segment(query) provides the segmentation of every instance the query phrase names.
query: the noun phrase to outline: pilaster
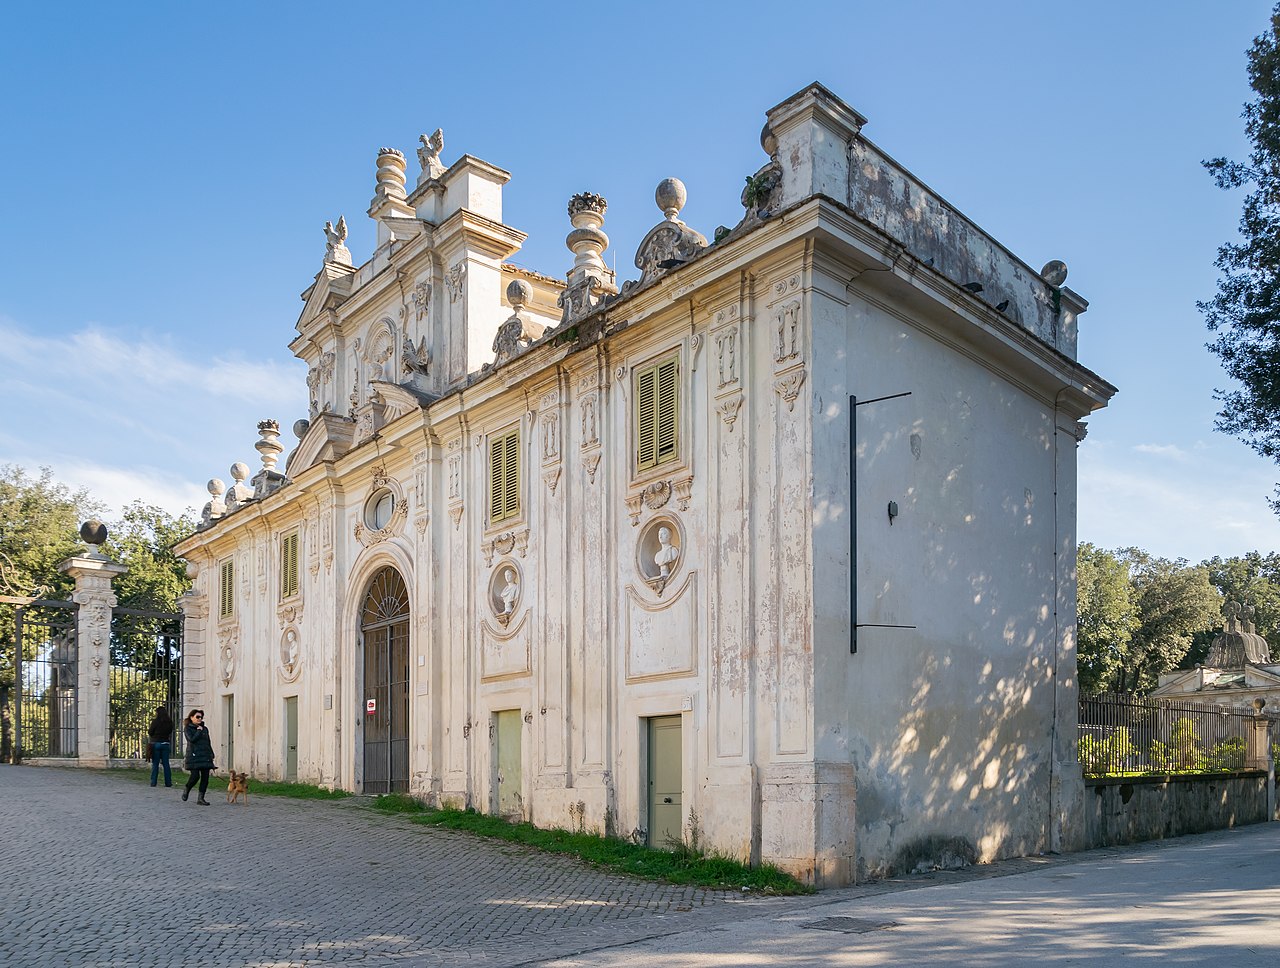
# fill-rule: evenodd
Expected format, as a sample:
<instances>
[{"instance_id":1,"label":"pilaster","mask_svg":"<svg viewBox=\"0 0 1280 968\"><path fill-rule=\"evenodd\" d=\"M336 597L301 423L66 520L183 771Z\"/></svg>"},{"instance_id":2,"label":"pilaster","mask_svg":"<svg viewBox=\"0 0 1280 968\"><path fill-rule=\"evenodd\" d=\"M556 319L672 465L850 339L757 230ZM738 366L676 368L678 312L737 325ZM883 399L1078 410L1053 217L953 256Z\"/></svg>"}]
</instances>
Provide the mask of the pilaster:
<instances>
[{"instance_id":1,"label":"pilaster","mask_svg":"<svg viewBox=\"0 0 1280 968\"><path fill-rule=\"evenodd\" d=\"M109 703L110 687L110 643L112 610L118 602L111 585L115 578L126 573L129 569L96 552L63 560L58 569L75 580L74 601L80 606L77 627L78 665L77 726L79 764L83 766L107 767L110 759Z\"/></svg>"}]
</instances>

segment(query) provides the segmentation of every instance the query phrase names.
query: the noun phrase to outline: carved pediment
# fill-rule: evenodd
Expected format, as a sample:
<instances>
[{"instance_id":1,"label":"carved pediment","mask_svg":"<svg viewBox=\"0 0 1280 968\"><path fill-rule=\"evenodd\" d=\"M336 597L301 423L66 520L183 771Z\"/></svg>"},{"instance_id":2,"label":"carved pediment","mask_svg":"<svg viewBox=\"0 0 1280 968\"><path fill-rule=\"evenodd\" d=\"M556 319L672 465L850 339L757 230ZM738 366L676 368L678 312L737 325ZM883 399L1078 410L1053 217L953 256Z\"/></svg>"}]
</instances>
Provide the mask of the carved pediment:
<instances>
[{"instance_id":1,"label":"carved pediment","mask_svg":"<svg viewBox=\"0 0 1280 968\"><path fill-rule=\"evenodd\" d=\"M370 384L382 398L386 406L385 421L393 420L407 413L426 408L439 397L409 386L376 380Z\"/></svg>"},{"instance_id":2,"label":"carved pediment","mask_svg":"<svg viewBox=\"0 0 1280 968\"><path fill-rule=\"evenodd\" d=\"M352 267L326 262L317 275L314 283L302 294L304 301L304 307L295 327L301 332L312 319L338 307L349 297L352 280L357 270Z\"/></svg>"},{"instance_id":3,"label":"carved pediment","mask_svg":"<svg viewBox=\"0 0 1280 968\"><path fill-rule=\"evenodd\" d=\"M318 462L336 460L349 451L353 442L355 424L349 419L327 411L317 415L289 459L287 466L290 474L295 475Z\"/></svg>"}]
</instances>

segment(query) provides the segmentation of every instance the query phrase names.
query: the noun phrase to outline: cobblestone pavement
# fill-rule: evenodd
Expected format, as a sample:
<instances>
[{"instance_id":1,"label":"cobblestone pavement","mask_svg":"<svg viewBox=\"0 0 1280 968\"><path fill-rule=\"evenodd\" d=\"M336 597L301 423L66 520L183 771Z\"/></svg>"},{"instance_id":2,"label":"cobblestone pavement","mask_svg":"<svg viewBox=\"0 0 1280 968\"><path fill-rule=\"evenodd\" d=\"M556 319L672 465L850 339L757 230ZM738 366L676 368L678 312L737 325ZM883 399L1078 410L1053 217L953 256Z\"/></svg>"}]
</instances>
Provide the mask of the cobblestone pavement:
<instances>
[{"instance_id":1,"label":"cobblestone pavement","mask_svg":"<svg viewBox=\"0 0 1280 968\"><path fill-rule=\"evenodd\" d=\"M316 802L254 796L248 807L227 804L219 791L208 808L180 801L180 786L151 788L136 778L71 769L0 766L0 964L12 968L43 966L286 966L319 964L516 966L651 938L814 902L814 898L756 899L607 875L568 858L385 817L352 801Z\"/></svg>"}]
</instances>

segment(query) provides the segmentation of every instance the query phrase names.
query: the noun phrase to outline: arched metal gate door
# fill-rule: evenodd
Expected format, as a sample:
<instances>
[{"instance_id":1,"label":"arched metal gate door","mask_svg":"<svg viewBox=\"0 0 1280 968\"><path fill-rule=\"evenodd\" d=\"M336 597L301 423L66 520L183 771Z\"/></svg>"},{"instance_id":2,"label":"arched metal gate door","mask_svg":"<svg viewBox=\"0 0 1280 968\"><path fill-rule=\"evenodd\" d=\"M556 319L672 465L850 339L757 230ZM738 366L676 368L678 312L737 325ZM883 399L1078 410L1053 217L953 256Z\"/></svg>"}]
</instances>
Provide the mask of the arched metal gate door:
<instances>
[{"instance_id":1,"label":"arched metal gate door","mask_svg":"<svg viewBox=\"0 0 1280 968\"><path fill-rule=\"evenodd\" d=\"M407 590L402 577L394 568L388 567L374 575L362 612L361 629L364 656L363 771L363 791L367 794L407 792L409 775L409 604Z\"/></svg>"}]
</instances>

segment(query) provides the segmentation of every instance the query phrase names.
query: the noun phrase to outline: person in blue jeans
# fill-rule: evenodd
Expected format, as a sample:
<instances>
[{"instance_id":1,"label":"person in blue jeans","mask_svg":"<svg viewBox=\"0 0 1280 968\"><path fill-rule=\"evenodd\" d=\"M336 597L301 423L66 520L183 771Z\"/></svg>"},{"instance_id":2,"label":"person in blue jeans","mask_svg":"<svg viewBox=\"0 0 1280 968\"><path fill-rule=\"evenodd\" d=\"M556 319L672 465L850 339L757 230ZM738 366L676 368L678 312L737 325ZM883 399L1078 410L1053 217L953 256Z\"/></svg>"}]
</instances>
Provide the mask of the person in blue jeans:
<instances>
[{"instance_id":1,"label":"person in blue jeans","mask_svg":"<svg viewBox=\"0 0 1280 968\"><path fill-rule=\"evenodd\" d=\"M164 782L165 787L172 787L172 779L170 761L174 723L166 707L157 706L155 715L148 728L148 735L152 745L151 764L152 762L150 785L156 787L161 764L163 764Z\"/></svg>"}]
</instances>

